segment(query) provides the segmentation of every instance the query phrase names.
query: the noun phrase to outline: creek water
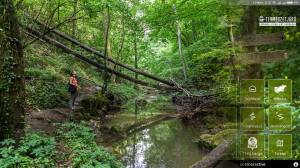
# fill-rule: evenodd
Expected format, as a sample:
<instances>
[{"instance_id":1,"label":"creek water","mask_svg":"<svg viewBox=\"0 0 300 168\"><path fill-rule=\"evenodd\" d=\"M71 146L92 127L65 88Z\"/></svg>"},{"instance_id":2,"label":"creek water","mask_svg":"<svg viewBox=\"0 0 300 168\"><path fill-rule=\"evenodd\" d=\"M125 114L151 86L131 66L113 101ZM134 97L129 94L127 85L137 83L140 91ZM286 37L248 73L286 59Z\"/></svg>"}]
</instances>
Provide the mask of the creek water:
<instances>
[{"instance_id":1,"label":"creek water","mask_svg":"<svg viewBox=\"0 0 300 168\"><path fill-rule=\"evenodd\" d=\"M172 109L172 105L169 100L163 98L159 98L155 100L148 100L148 105L141 107L137 106L132 102L125 104L128 108L115 116L115 119L111 120L109 124L113 124L123 122L134 124L138 123L149 118L153 118L153 121L148 119L149 123L144 123L138 128L133 129L131 133L127 135L127 137L118 139L109 144L111 151L123 164L126 168L185 168L190 166L205 156L209 152L199 149L195 141L200 135L200 129L188 123L184 123L180 119L176 119L171 117L167 118L157 118L153 117L161 114L174 113L175 109ZM218 167L223 167L224 163L228 167L228 163L224 162ZM230 161L229 166L232 167L236 167Z\"/></svg>"}]
</instances>

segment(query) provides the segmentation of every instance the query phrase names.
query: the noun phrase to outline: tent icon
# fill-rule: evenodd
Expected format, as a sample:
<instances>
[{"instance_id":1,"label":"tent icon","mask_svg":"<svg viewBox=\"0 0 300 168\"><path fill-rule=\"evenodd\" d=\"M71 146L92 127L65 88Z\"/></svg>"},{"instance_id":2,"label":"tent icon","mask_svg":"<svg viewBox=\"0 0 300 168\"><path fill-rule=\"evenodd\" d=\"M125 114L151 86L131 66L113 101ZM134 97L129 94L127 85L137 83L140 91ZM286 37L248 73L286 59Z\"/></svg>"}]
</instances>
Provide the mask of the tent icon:
<instances>
[{"instance_id":1,"label":"tent icon","mask_svg":"<svg viewBox=\"0 0 300 168\"><path fill-rule=\"evenodd\" d=\"M249 87L249 92L256 92L256 87L252 85Z\"/></svg>"}]
</instances>

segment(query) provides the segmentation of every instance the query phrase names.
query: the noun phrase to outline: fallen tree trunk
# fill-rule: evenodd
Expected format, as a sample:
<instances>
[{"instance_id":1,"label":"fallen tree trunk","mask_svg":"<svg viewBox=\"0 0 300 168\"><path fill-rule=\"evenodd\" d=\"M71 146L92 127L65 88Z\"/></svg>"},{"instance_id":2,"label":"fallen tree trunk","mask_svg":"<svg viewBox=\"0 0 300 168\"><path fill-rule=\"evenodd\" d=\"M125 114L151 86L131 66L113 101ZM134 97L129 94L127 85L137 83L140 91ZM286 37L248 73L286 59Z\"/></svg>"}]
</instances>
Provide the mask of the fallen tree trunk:
<instances>
[{"instance_id":1,"label":"fallen tree trunk","mask_svg":"<svg viewBox=\"0 0 300 168\"><path fill-rule=\"evenodd\" d=\"M161 82L170 86L174 86L173 82L171 81L160 78L148 73L144 72L140 70L127 65L123 63L117 61L109 57L107 57L107 60L118 65L123 67L129 70L142 75L153 79L157 81ZM74 44L79 46L85 50L90 52L103 58L105 58L105 56L101 53L79 42L66 35L65 35L58 31L54 29L52 31L52 32L68 41L69 41ZM40 25L46 28L51 30L53 28L49 26L37 20L32 18L26 13L22 11L23 14L31 20Z\"/></svg>"},{"instance_id":2,"label":"fallen tree trunk","mask_svg":"<svg viewBox=\"0 0 300 168\"><path fill-rule=\"evenodd\" d=\"M101 69L105 69L104 65L100 64L81 54L76 51L75 51L51 38L47 36L43 36L42 39L49 43L54 45L59 48L60 48L66 52L73 55L82 60L92 65ZM147 82L140 80L134 78L123 73L117 71L108 67L107 66L107 71L123 78L133 82L139 84L146 86L153 87L159 89L165 89L172 90L176 90L176 88L175 87L167 86L163 86L156 84L151 84ZM40 36L42 33L34 29L27 26L25 26L25 29L32 34L36 36ZM22 24L21 26L23 26Z\"/></svg>"},{"instance_id":3,"label":"fallen tree trunk","mask_svg":"<svg viewBox=\"0 0 300 168\"><path fill-rule=\"evenodd\" d=\"M233 156L234 151L236 148L236 134L233 134L231 135L219 145L204 157L202 159L191 166L189 167L192 168L207 168L214 167L219 163L227 156L230 156L232 160L233 158L232 154Z\"/></svg>"}]
</instances>

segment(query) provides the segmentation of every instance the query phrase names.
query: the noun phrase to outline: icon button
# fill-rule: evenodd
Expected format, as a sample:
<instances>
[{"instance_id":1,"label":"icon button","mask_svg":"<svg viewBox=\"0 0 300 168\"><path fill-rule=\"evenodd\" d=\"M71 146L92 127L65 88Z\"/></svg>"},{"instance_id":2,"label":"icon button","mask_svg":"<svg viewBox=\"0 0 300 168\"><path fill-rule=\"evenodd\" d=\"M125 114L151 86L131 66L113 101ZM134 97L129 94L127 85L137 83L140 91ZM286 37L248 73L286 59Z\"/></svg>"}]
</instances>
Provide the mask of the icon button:
<instances>
[{"instance_id":1,"label":"icon button","mask_svg":"<svg viewBox=\"0 0 300 168\"><path fill-rule=\"evenodd\" d=\"M264 119L265 117L264 112L264 108L262 107L242 107L241 110L241 129L244 130L264 130Z\"/></svg>"},{"instance_id":2,"label":"icon button","mask_svg":"<svg viewBox=\"0 0 300 168\"><path fill-rule=\"evenodd\" d=\"M249 87L249 92L256 92L256 87L252 85Z\"/></svg>"},{"instance_id":3,"label":"icon button","mask_svg":"<svg viewBox=\"0 0 300 168\"><path fill-rule=\"evenodd\" d=\"M263 158L264 156L264 135L255 135L253 134L249 135L243 134L245 135L241 135L241 157L246 158Z\"/></svg>"},{"instance_id":4,"label":"icon button","mask_svg":"<svg viewBox=\"0 0 300 168\"><path fill-rule=\"evenodd\" d=\"M272 158L291 158L292 156L292 135L284 135L280 134L282 135L269 135L269 157Z\"/></svg>"},{"instance_id":5,"label":"icon button","mask_svg":"<svg viewBox=\"0 0 300 168\"><path fill-rule=\"evenodd\" d=\"M250 137L248 140L248 148L252 149L253 151L253 149L258 147L257 144L257 139L254 137Z\"/></svg>"},{"instance_id":6,"label":"icon button","mask_svg":"<svg viewBox=\"0 0 300 168\"><path fill-rule=\"evenodd\" d=\"M241 83L241 102L247 104L256 104L263 103L264 101L264 80L259 79L255 80L242 79L240 85Z\"/></svg>"},{"instance_id":7,"label":"icon button","mask_svg":"<svg viewBox=\"0 0 300 168\"><path fill-rule=\"evenodd\" d=\"M278 147L283 147L283 140L277 140L277 144L276 142L277 146Z\"/></svg>"},{"instance_id":8,"label":"icon button","mask_svg":"<svg viewBox=\"0 0 300 168\"><path fill-rule=\"evenodd\" d=\"M292 80L269 80L269 103L291 103L292 101Z\"/></svg>"},{"instance_id":9,"label":"icon button","mask_svg":"<svg viewBox=\"0 0 300 168\"><path fill-rule=\"evenodd\" d=\"M292 109L289 107L270 107L269 110L269 130L291 130L292 126Z\"/></svg>"}]
</instances>

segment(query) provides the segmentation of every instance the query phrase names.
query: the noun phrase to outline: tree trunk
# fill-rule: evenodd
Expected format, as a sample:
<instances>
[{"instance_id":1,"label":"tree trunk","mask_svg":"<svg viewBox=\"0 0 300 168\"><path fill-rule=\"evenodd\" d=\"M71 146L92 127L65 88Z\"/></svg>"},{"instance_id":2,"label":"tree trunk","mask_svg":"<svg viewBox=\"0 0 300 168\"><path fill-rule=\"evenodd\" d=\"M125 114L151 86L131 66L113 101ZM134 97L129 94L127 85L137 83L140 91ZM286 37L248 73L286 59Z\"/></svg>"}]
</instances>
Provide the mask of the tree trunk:
<instances>
[{"instance_id":1,"label":"tree trunk","mask_svg":"<svg viewBox=\"0 0 300 168\"><path fill-rule=\"evenodd\" d=\"M75 19L72 23L72 38L75 39L76 35L76 21ZM72 17L76 18L77 12L77 10L78 0L74 0L73 14L74 16ZM72 44L73 48L75 45L76 44Z\"/></svg>"},{"instance_id":2,"label":"tree trunk","mask_svg":"<svg viewBox=\"0 0 300 168\"><path fill-rule=\"evenodd\" d=\"M6 138L13 138L18 141L20 137L24 134L24 127L25 123L24 119L25 111L25 89L24 70L23 55L21 41L19 31L19 25L18 21L13 4L12 0L2 0L0 3L0 70L0 141Z\"/></svg>"},{"instance_id":3,"label":"tree trunk","mask_svg":"<svg viewBox=\"0 0 300 168\"><path fill-rule=\"evenodd\" d=\"M256 34L256 6L250 6L247 11L246 15L244 19L244 23L243 24L245 27L242 28L242 33L243 35L252 34ZM241 79L263 79L263 75L262 66L261 64L252 64L247 66L241 77ZM244 52L258 52L258 50L257 46L249 46L251 47L246 47L244 48Z\"/></svg>"},{"instance_id":4,"label":"tree trunk","mask_svg":"<svg viewBox=\"0 0 300 168\"><path fill-rule=\"evenodd\" d=\"M125 20L123 15L122 27L122 31L120 31L120 37L121 39L119 40L118 49L117 55L116 62L118 62L120 58L121 52L122 51L125 37ZM118 68L116 63L114 63L114 70L117 70ZM117 75L115 79L115 80L117 84Z\"/></svg>"},{"instance_id":5,"label":"tree trunk","mask_svg":"<svg viewBox=\"0 0 300 168\"><path fill-rule=\"evenodd\" d=\"M231 13L230 8L231 4L231 0L227 0L227 6L228 4L227 11L227 18L228 22L227 20L228 26L228 37L230 42L230 46L232 50L232 55L230 57L230 62L231 62L233 67L233 71L234 79L237 81L239 81L239 76L237 74L237 70L235 68L236 63L235 62L235 51L234 44L233 27L231 17Z\"/></svg>"},{"instance_id":6,"label":"tree trunk","mask_svg":"<svg viewBox=\"0 0 300 168\"><path fill-rule=\"evenodd\" d=\"M195 21L193 18L192 21L193 33L195 42L199 41L198 40L198 35L197 34Z\"/></svg>"},{"instance_id":7,"label":"tree trunk","mask_svg":"<svg viewBox=\"0 0 300 168\"><path fill-rule=\"evenodd\" d=\"M183 57L182 51L181 40L181 32L178 19L176 19L177 26L178 36L178 43L180 55L182 60L183 68L184 75L186 82L188 82L188 78L187 74L185 61ZM174 10L174 14L176 15L176 8L174 4L172 5Z\"/></svg>"},{"instance_id":8,"label":"tree trunk","mask_svg":"<svg viewBox=\"0 0 300 168\"><path fill-rule=\"evenodd\" d=\"M135 31L134 44L134 52L135 52L134 56L135 64L135 68L138 69L138 65L137 54L137 42L136 38L137 38L136 32ZM135 73L135 79L138 79L138 75L139 74ZM135 85L135 89L138 89L138 85Z\"/></svg>"},{"instance_id":9,"label":"tree trunk","mask_svg":"<svg viewBox=\"0 0 300 168\"><path fill-rule=\"evenodd\" d=\"M107 88L107 83L108 85L107 80L107 53L110 52L109 35L110 20L110 16L109 7L107 7L107 19L108 17L107 24L107 28L106 25L106 19L105 19L104 20L105 37L106 38L105 40L105 44L104 61L104 71L105 69L104 76L104 85L102 91L102 93L105 93ZM104 19L105 17L104 15Z\"/></svg>"},{"instance_id":10,"label":"tree trunk","mask_svg":"<svg viewBox=\"0 0 300 168\"><path fill-rule=\"evenodd\" d=\"M111 48L109 35L108 31L106 35L105 33L106 39L107 37L106 46L106 53L107 53L106 57L109 57L105 59L112 58L111 53ZM110 21L109 17L110 17L109 15L111 14L107 13L107 18L108 20L106 25L106 16L104 13L103 18L103 22L104 32L105 32L109 29L106 27L109 27ZM113 73L111 76L111 83L115 84L116 83L115 80L115 76ZM113 68L113 64L110 62L108 62L110 67Z\"/></svg>"}]
</instances>

